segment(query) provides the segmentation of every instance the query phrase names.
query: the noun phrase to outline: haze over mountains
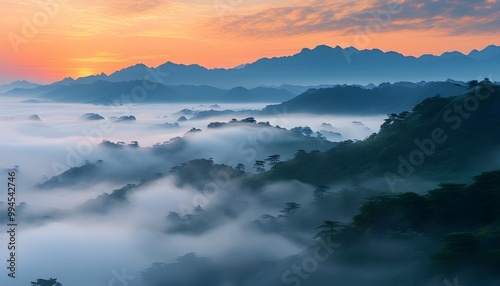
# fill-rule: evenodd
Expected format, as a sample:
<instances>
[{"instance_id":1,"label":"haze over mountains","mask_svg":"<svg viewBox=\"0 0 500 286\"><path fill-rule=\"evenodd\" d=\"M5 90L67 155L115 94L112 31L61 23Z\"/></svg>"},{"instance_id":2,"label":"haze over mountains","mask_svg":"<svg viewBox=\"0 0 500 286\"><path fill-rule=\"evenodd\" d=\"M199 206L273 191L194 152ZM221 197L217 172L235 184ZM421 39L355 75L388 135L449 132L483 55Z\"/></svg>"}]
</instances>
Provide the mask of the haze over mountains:
<instances>
[{"instance_id":1,"label":"haze over mountains","mask_svg":"<svg viewBox=\"0 0 500 286\"><path fill-rule=\"evenodd\" d=\"M138 103L195 102L201 103L206 102L281 102L292 98L296 95L288 90L265 87L260 87L249 89L242 87L237 87L227 90L217 88L209 86L180 85L174 86L167 86L162 84L139 80L119 82L110 82L101 80L87 84L80 84L82 83L67 85L55 84L43 86L28 90L24 89L15 89L5 93L10 96L26 96L35 97L41 100L71 103L87 103L108 105L112 104L116 105L125 104L132 102ZM155 87L147 90L143 86L153 86Z\"/></svg>"},{"instance_id":2,"label":"haze over mountains","mask_svg":"<svg viewBox=\"0 0 500 286\"><path fill-rule=\"evenodd\" d=\"M181 65L169 62L159 66L154 69L163 75L168 74L162 81L169 84L208 85L220 88L231 88L236 86L253 87L264 85L279 85L286 84L309 85L318 85L328 83L339 84L360 84L379 83L387 81L401 81L444 80L451 78L458 80L468 80L493 73L500 62L500 46L490 46L480 51L474 50L468 56L458 52L451 52L445 53L440 56L424 55L418 58L404 55L394 52L384 52L380 50L361 50L351 47L344 49L338 46L334 48L322 45L311 50L307 48L292 56L259 59L255 62L236 69L207 69L198 65ZM58 83L64 84L83 83L90 83L99 80L105 80L113 82L127 81L139 79L158 80L154 75L154 71L141 63L115 72L109 75L104 74L73 80L68 78Z\"/></svg>"},{"instance_id":3,"label":"haze over mountains","mask_svg":"<svg viewBox=\"0 0 500 286\"><path fill-rule=\"evenodd\" d=\"M430 81L452 79L465 81L470 79L487 77L496 71L500 61L500 47L491 45L481 50L474 50L466 55L459 52L448 52L438 56L434 55L423 55L419 57L405 56L396 52L384 52L378 49L370 50L359 50L353 47L345 48L321 45L313 49L306 48L294 55L289 56L259 59L255 62L230 69L208 69L199 65L186 65L167 62L154 68L142 64L138 64L117 71L109 75L101 74L76 79L67 78L53 84L69 85L78 84L89 84L102 80L110 82L118 82L138 80L145 80L153 82L160 82L166 85L206 85L218 88L228 89L240 86L251 88L267 85L278 86L285 84L300 85L345 84L364 84L403 81Z\"/></svg>"},{"instance_id":4,"label":"haze over mountains","mask_svg":"<svg viewBox=\"0 0 500 286\"><path fill-rule=\"evenodd\" d=\"M341 114L385 114L394 112L398 113L406 110L410 110L424 99L435 96L447 97L461 95L467 91L466 85L448 81L446 82L413 83L405 82L400 82L392 84L386 83L370 89L363 88L355 86L338 86L330 88L316 89L311 89L303 93L292 99L276 105L270 105L261 111L264 114L272 114L277 111L283 113Z\"/></svg>"},{"instance_id":5,"label":"haze over mountains","mask_svg":"<svg viewBox=\"0 0 500 286\"><path fill-rule=\"evenodd\" d=\"M23 226L19 264L20 274L16 285L22 286L39 277L59 279L64 286L111 285L121 270L132 276L129 286L177 285L181 286L370 285L441 285L444 278L460 277L460 285L499 285L500 221L500 132L500 85L489 80L499 63L500 48L493 46L465 55L454 52L439 56L405 57L399 54L320 46L289 57L265 59L233 69L209 70L197 65L188 66L169 63L154 69L140 64L116 72L39 86L22 81L1 87L0 126L7 139L0 142L3 151L0 170L6 186L7 175L15 171L19 194L16 217ZM0 197L1 223L8 224L8 201ZM5 275L0 278L0 285L7 284Z\"/></svg>"},{"instance_id":6,"label":"haze over mountains","mask_svg":"<svg viewBox=\"0 0 500 286\"><path fill-rule=\"evenodd\" d=\"M14 89L31 89L40 86L39 84L29 82L25 80L20 80L7 84L0 85L0 93L1 93L7 92Z\"/></svg>"},{"instance_id":7,"label":"haze over mountains","mask_svg":"<svg viewBox=\"0 0 500 286\"><path fill-rule=\"evenodd\" d=\"M122 104L133 101L139 103L208 102L285 102L276 107L281 110L286 107L287 112L298 112L377 113L398 112L412 107L426 97L438 95L445 96L455 96L465 92L465 80L488 77L500 63L500 47L491 45L481 51L475 50L467 55L456 52L448 52L439 56L425 55L418 57L409 57L393 52L383 52L379 50L358 50L354 48L319 46L312 50L306 48L296 55L269 59L264 58L252 63L232 69L207 69L198 65L181 65L168 62L155 68L139 64L117 71L109 75L102 74L75 79L68 78L52 84L41 86L24 81L20 81L0 86L0 92L10 96L26 96L40 100L72 103L113 104ZM422 80L438 80L447 81L430 83ZM392 86L386 83L378 84L387 81L397 82ZM311 88L328 88L315 90Z\"/></svg>"}]
</instances>

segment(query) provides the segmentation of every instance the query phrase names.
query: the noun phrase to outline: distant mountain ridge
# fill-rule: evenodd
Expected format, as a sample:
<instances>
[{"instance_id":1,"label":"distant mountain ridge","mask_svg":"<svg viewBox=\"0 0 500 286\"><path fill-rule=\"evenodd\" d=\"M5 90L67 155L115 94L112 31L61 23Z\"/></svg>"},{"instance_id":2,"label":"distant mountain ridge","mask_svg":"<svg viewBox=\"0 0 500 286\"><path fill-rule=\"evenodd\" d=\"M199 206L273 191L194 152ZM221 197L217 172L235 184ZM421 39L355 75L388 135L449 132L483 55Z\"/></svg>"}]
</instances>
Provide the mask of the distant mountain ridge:
<instances>
[{"instance_id":1,"label":"distant mountain ridge","mask_svg":"<svg viewBox=\"0 0 500 286\"><path fill-rule=\"evenodd\" d=\"M451 81L444 82L415 83L407 82L400 82L392 84L384 83L371 89L362 88L357 86L338 86L329 88L317 89L311 89L301 94L294 98L277 105L270 105L262 110L262 114L272 114L276 112L285 113L339 114L363 114L361 115L396 113L411 109L417 104L426 98L435 96L448 97L460 95L467 92L467 86L463 83Z\"/></svg>"},{"instance_id":2,"label":"distant mountain ridge","mask_svg":"<svg viewBox=\"0 0 500 286\"><path fill-rule=\"evenodd\" d=\"M262 58L252 63L239 66L232 69L208 69L199 65L186 65L167 62L155 68L148 67L143 64L138 64L116 71L110 75L102 74L75 79L67 78L56 83L65 85L78 84L87 84L102 80L113 82L140 80L144 79L155 82L161 82L166 85L208 85L220 88L231 88L237 86L249 88L265 85L281 85L285 84L298 85L347 84L360 84L379 83L387 81L429 81L444 80L451 78L458 80L468 80L472 78L485 77L496 72L500 61L500 46L491 45L481 50L473 50L468 55L458 52L446 52L439 56L433 55L423 55L419 57L407 56L392 51L386 52L377 49L369 50L359 50L353 47L345 48L320 45L313 49L306 48L295 55L270 58Z\"/></svg>"},{"instance_id":3,"label":"distant mountain ridge","mask_svg":"<svg viewBox=\"0 0 500 286\"><path fill-rule=\"evenodd\" d=\"M37 87L33 89L15 89L6 93L7 96L28 96L39 99L49 101L72 103L87 103L105 105L115 105L126 104L131 102L142 103L156 103L187 102L208 103L255 102L281 102L293 98L296 94L286 90L282 89L263 87L249 89L242 87L238 87L227 90L220 89L208 86L179 85L175 86L168 86L157 83L147 82L147 85L155 87L150 90L144 89L144 92L136 92L135 88L144 86L144 81L139 80L120 82L111 82L100 80L92 83L80 84L71 84L67 85L55 84Z\"/></svg>"},{"instance_id":4,"label":"distant mountain ridge","mask_svg":"<svg viewBox=\"0 0 500 286\"><path fill-rule=\"evenodd\" d=\"M18 80L20 81L15 81L11 83L7 84L0 85L0 93L4 93L18 88L23 89L31 89L40 86L39 84L29 82L25 80Z\"/></svg>"},{"instance_id":5,"label":"distant mountain ridge","mask_svg":"<svg viewBox=\"0 0 500 286\"><path fill-rule=\"evenodd\" d=\"M366 179L372 180L379 177L384 188L393 188L395 174L401 177L397 184L398 190L409 191L404 186L411 186L412 176L427 180L436 180L459 183L471 173L489 171L497 169L500 163L499 159L500 133L493 131L500 123L500 86L483 81L483 86L462 95L449 97L429 97L405 112L390 114L381 126L380 132L360 141L344 141L336 148L320 154L303 154L290 161L276 166L267 174L263 174L263 178L281 181L292 179L308 183L328 184L345 180L361 182ZM413 155L417 152L425 152L419 163L415 163ZM460 109L472 101L477 102L473 109L469 108L464 111ZM445 140L435 140L436 131L445 136Z\"/></svg>"}]
</instances>

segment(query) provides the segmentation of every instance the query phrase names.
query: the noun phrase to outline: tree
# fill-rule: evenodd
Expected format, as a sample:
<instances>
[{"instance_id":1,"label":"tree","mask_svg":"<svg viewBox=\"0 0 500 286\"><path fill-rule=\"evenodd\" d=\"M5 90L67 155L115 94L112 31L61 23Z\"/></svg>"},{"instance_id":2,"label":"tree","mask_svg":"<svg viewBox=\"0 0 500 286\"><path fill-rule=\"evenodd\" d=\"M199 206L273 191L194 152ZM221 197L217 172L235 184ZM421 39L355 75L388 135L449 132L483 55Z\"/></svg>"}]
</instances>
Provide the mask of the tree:
<instances>
[{"instance_id":1,"label":"tree","mask_svg":"<svg viewBox=\"0 0 500 286\"><path fill-rule=\"evenodd\" d=\"M272 155L269 155L267 159L264 160L267 161L268 161L271 167L272 167L279 163L280 161L280 155L276 154Z\"/></svg>"},{"instance_id":2,"label":"tree","mask_svg":"<svg viewBox=\"0 0 500 286\"><path fill-rule=\"evenodd\" d=\"M296 211L296 210L300 208L300 204L293 202L288 202L290 203L286 203L286 207L282 210L279 212L284 213L284 216L286 216L294 214Z\"/></svg>"},{"instance_id":3,"label":"tree","mask_svg":"<svg viewBox=\"0 0 500 286\"><path fill-rule=\"evenodd\" d=\"M301 149L299 149L295 154L294 156L296 160L297 159L300 158L306 155L307 154L305 150Z\"/></svg>"},{"instance_id":4,"label":"tree","mask_svg":"<svg viewBox=\"0 0 500 286\"><path fill-rule=\"evenodd\" d=\"M263 214L260 219L254 220L254 223L261 228L264 229L268 227L270 227L276 222L277 218L273 216L268 214Z\"/></svg>"},{"instance_id":5,"label":"tree","mask_svg":"<svg viewBox=\"0 0 500 286\"><path fill-rule=\"evenodd\" d=\"M246 123L256 123L256 121L254 117L247 117L249 118L242 119L241 122Z\"/></svg>"},{"instance_id":6,"label":"tree","mask_svg":"<svg viewBox=\"0 0 500 286\"><path fill-rule=\"evenodd\" d=\"M479 85L479 84L478 80L472 80L468 82L467 81L467 86L469 90L475 90Z\"/></svg>"},{"instance_id":7,"label":"tree","mask_svg":"<svg viewBox=\"0 0 500 286\"><path fill-rule=\"evenodd\" d=\"M258 173L261 173L265 171L265 162L261 160L256 160L254 166L254 167Z\"/></svg>"},{"instance_id":8,"label":"tree","mask_svg":"<svg viewBox=\"0 0 500 286\"><path fill-rule=\"evenodd\" d=\"M34 286L62 286L62 284L56 281L58 280L54 278L49 278L51 279L37 279L37 281L35 282L31 282L31 285Z\"/></svg>"},{"instance_id":9,"label":"tree","mask_svg":"<svg viewBox=\"0 0 500 286\"><path fill-rule=\"evenodd\" d=\"M326 193L331 189L328 186L324 185L318 185L315 190L314 192L314 196L317 198L324 198L325 194Z\"/></svg>"},{"instance_id":10,"label":"tree","mask_svg":"<svg viewBox=\"0 0 500 286\"><path fill-rule=\"evenodd\" d=\"M241 163L238 163L235 168L235 170L242 172L244 172L245 168L245 165Z\"/></svg>"},{"instance_id":11,"label":"tree","mask_svg":"<svg viewBox=\"0 0 500 286\"><path fill-rule=\"evenodd\" d=\"M310 127L306 126L306 127L299 126L291 129L289 130L291 131L298 134L308 137L309 137L314 133Z\"/></svg>"},{"instance_id":12,"label":"tree","mask_svg":"<svg viewBox=\"0 0 500 286\"><path fill-rule=\"evenodd\" d=\"M328 237L332 237L335 233L339 233L338 228L343 227L345 226L340 223L336 221L333 221L325 220L322 225L321 225L315 229L320 229L320 232L313 238L321 237L323 238Z\"/></svg>"}]
</instances>

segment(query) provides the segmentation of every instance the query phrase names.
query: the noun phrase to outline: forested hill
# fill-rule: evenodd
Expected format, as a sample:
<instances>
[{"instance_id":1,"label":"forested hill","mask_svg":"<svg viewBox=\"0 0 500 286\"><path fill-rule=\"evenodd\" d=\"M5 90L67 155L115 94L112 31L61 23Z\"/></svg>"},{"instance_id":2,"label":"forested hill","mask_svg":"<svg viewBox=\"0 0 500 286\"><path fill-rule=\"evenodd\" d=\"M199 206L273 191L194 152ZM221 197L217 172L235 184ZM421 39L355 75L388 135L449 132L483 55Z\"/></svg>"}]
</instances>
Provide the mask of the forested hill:
<instances>
[{"instance_id":1,"label":"forested hill","mask_svg":"<svg viewBox=\"0 0 500 286\"><path fill-rule=\"evenodd\" d=\"M267 180L294 179L313 184L323 184L346 180L367 180L375 177L384 178L393 186L407 178L421 178L441 181L444 180L459 181L476 173L498 168L500 153L500 133L496 132L500 125L500 87L487 80L481 82L469 92L460 96L446 98L434 97L426 99L411 110L397 114L390 114L383 124L379 133L357 142L345 141L337 147L325 152L297 152L295 159L277 165L258 179Z\"/></svg>"},{"instance_id":2,"label":"forested hill","mask_svg":"<svg viewBox=\"0 0 500 286\"><path fill-rule=\"evenodd\" d=\"M311 89L285 102L275 105L270 105L263 109L261 113L268 114L274 114L277 110L282 113L342 114L372 114L397 113L410 109L424 99L438 95L442 97L446 97L457 96L467 92L467 87L463 85L452 82L432 82L419 84L406 82L400 82L392 84L385 83L371 89L353 86L338 86L330 88L315 89Z\"/></svg>"}]
</instances>

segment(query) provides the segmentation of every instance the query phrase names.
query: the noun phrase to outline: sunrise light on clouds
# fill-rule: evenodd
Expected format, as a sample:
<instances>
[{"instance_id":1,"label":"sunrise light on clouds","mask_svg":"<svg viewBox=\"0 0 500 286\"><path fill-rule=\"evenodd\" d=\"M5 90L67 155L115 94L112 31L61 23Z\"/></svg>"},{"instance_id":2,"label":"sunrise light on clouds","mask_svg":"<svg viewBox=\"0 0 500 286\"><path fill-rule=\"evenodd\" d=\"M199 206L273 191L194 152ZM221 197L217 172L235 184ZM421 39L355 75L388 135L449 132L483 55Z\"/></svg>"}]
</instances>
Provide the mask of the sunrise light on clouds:
<instances>
[{"instance_id":1,"label":"sunrise light on clouds","mask_svg":"<svg viewBox=\"0 0 500 286\"><path fill-rule=\"evenodd\" d=\"M103 72L108 73L138 63L157 66L168 61L185 64L199 64L209 68L229 68L261 58L294 54L306 47L311 48L321 44L333 46L354 46L360 49L378 48L385 51L393 50L406 55L438 54L455 50L467 53L474 49L481 49L491 44L499 44L500 4L495 0L473 1L401 1L397 2L381 1L294 1L290 0L270 1L251 0L177 1L132 1L31 0L17 1L4 0L0 2L3 15L0 19L1 49L0 61L2 82L24 79L39 82L52 82L67 77L79 77Z\"/></svg>"}]
</instances>

